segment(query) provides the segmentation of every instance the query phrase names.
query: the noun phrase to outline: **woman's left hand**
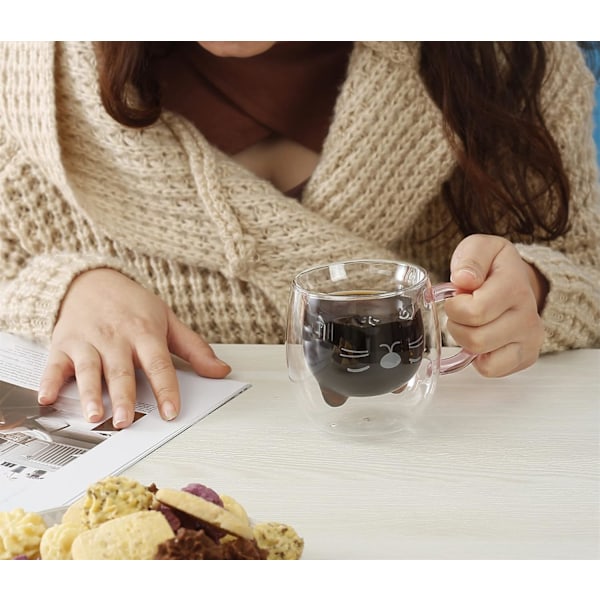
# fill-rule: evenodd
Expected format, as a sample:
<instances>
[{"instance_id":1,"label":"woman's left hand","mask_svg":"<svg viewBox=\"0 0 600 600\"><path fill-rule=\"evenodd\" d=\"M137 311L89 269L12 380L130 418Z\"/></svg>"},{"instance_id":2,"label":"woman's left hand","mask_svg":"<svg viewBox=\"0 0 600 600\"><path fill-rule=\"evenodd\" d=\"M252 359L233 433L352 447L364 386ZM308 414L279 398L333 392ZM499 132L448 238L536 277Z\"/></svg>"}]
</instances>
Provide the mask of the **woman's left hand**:
<instances>
[{"instance_id":1,"label":"woman's left hand","mask_svg":"<svg viewBox=\"0 0 600 600\"><path fill-rule=\"evenodd\" d=\"M489 377L504 376L531 366L538 358L544 338L544 328L539 313L547 293L547 282L535 268L523 260L513 245L502 237L476 234L463 239L454 251L451 262L451 280L462 292L445 302L448 330L458 345L478 355L473 364L482 375Z\"/></svg>"}]
</instances>

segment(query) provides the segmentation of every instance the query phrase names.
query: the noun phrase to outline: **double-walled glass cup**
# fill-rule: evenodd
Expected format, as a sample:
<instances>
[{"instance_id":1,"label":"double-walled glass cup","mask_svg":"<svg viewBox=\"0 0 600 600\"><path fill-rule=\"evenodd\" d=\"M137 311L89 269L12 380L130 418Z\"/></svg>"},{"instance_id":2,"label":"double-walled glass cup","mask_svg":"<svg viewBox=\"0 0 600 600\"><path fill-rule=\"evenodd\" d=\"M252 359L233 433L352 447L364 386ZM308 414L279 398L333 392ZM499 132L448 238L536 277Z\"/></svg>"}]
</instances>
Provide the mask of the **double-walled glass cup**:
<instances>
[{"instance_id":1,"label":"double-walled glass cup","mask_svg":"<svg viewBox=\"0 0 600 600\"><path fill-rule=\"evenodd\" d=\"M298 396L309 417L319 426L330 432L361 436L394 433L411 427L433 395L439 375L454 372L467 366L475 356L464 350L449 358L441 359L441 335L436 304L456 294L456 289L450 282L432 286L426 270L414 264L382 260L351 260L312 267L298 274L292 282L287 324L286 355L289 375Z\"/></svg>"}]
</instances>

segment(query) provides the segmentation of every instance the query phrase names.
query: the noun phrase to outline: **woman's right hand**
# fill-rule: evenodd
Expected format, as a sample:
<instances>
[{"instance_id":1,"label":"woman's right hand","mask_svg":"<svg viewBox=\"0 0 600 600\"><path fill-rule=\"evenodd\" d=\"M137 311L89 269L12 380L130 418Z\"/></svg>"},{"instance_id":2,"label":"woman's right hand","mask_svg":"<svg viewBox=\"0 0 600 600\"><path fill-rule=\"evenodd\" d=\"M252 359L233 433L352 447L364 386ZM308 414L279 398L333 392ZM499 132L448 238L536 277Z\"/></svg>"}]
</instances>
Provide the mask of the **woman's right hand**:
<instances>
[{"instance_id":1,"label":"woman's right hand","mask_svg":"<svg viewBox=\"0 0 600 600\"><path fill-rule=\"evenodd\" d=\"M179 388L171 353L187 361L199 375L214 378L224 378L232 369L216 357L211 347L197 334L181 322L161 299L124 275L112 269L101 268L81 273L72 283L63 301L58 319L53 332L47 364L40 382L39 403L46 406L55 402L66 380L75 377L85 417L91 422L99 422L104 416L102 397L102 378L106 383L112 405L113 423L116 428L125 428L133 422L136 397L135 368L141 368L149 380L162 417L167 420L175 419L180 409Z\"/></svg>"}]
</instances>

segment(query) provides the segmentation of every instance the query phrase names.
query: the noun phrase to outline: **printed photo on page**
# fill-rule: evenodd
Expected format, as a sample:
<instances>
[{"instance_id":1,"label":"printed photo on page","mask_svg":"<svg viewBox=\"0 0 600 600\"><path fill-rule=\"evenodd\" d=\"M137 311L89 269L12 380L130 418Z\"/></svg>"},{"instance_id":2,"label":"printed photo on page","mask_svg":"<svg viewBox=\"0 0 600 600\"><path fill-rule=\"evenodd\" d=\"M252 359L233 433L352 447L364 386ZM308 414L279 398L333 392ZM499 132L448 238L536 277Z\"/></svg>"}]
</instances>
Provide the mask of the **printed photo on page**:
<instances>
[{"instance_id":1,"label":"printed photo on page","mask_svg":"<svg viewBox=\"0 0 600 600\"><path fill-rule=\"evenodd\" d=\"M177 370L182 402L181 412L175 420L167 422L160 417L149 382L140 371L136 372L136 402L134 423L120 431L113 427L110 400L104 392L104 419L98 423L89 423L83 418L75 381L65 385L57 402L50 406L40 406L37 401L37 389L46 358L45 350L26 340L0 332L0 512L20 508L29 511L41 511L69 504L84 493L90 483L107 476L119 473L212 412L248 388L250 384L230 379L215 380L201 377L191 372Z\"/></svg>"}]
</instances>

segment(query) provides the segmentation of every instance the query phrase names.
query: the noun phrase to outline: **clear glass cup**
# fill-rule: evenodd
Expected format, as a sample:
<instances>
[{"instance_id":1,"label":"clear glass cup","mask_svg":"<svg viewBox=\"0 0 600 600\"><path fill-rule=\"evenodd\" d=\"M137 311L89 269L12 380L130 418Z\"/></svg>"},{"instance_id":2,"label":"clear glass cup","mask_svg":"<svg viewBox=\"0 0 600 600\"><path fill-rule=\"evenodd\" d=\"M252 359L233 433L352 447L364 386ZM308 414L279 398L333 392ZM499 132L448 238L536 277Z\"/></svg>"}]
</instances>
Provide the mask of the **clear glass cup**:
<instances>
[{"instance_id":1,"label":"clear glass cup","mask_svg":"<svg viewBox=\"0 0 600 600\"><path fill-rule=\"evenodd\" d=\"M286 332L286 357L289 375L302 405L313 422L329 432L359 436L388 434L410 428L432 397L440 374L452 373L469 365L476 356L462 349L449 358L441 359L441 334L436 304L456 294L457 290L451 283L432 285L425 269L410 263L382 260L351 260L312 267L299 273L292 281Z\"/></svg>"}]
</instances>

